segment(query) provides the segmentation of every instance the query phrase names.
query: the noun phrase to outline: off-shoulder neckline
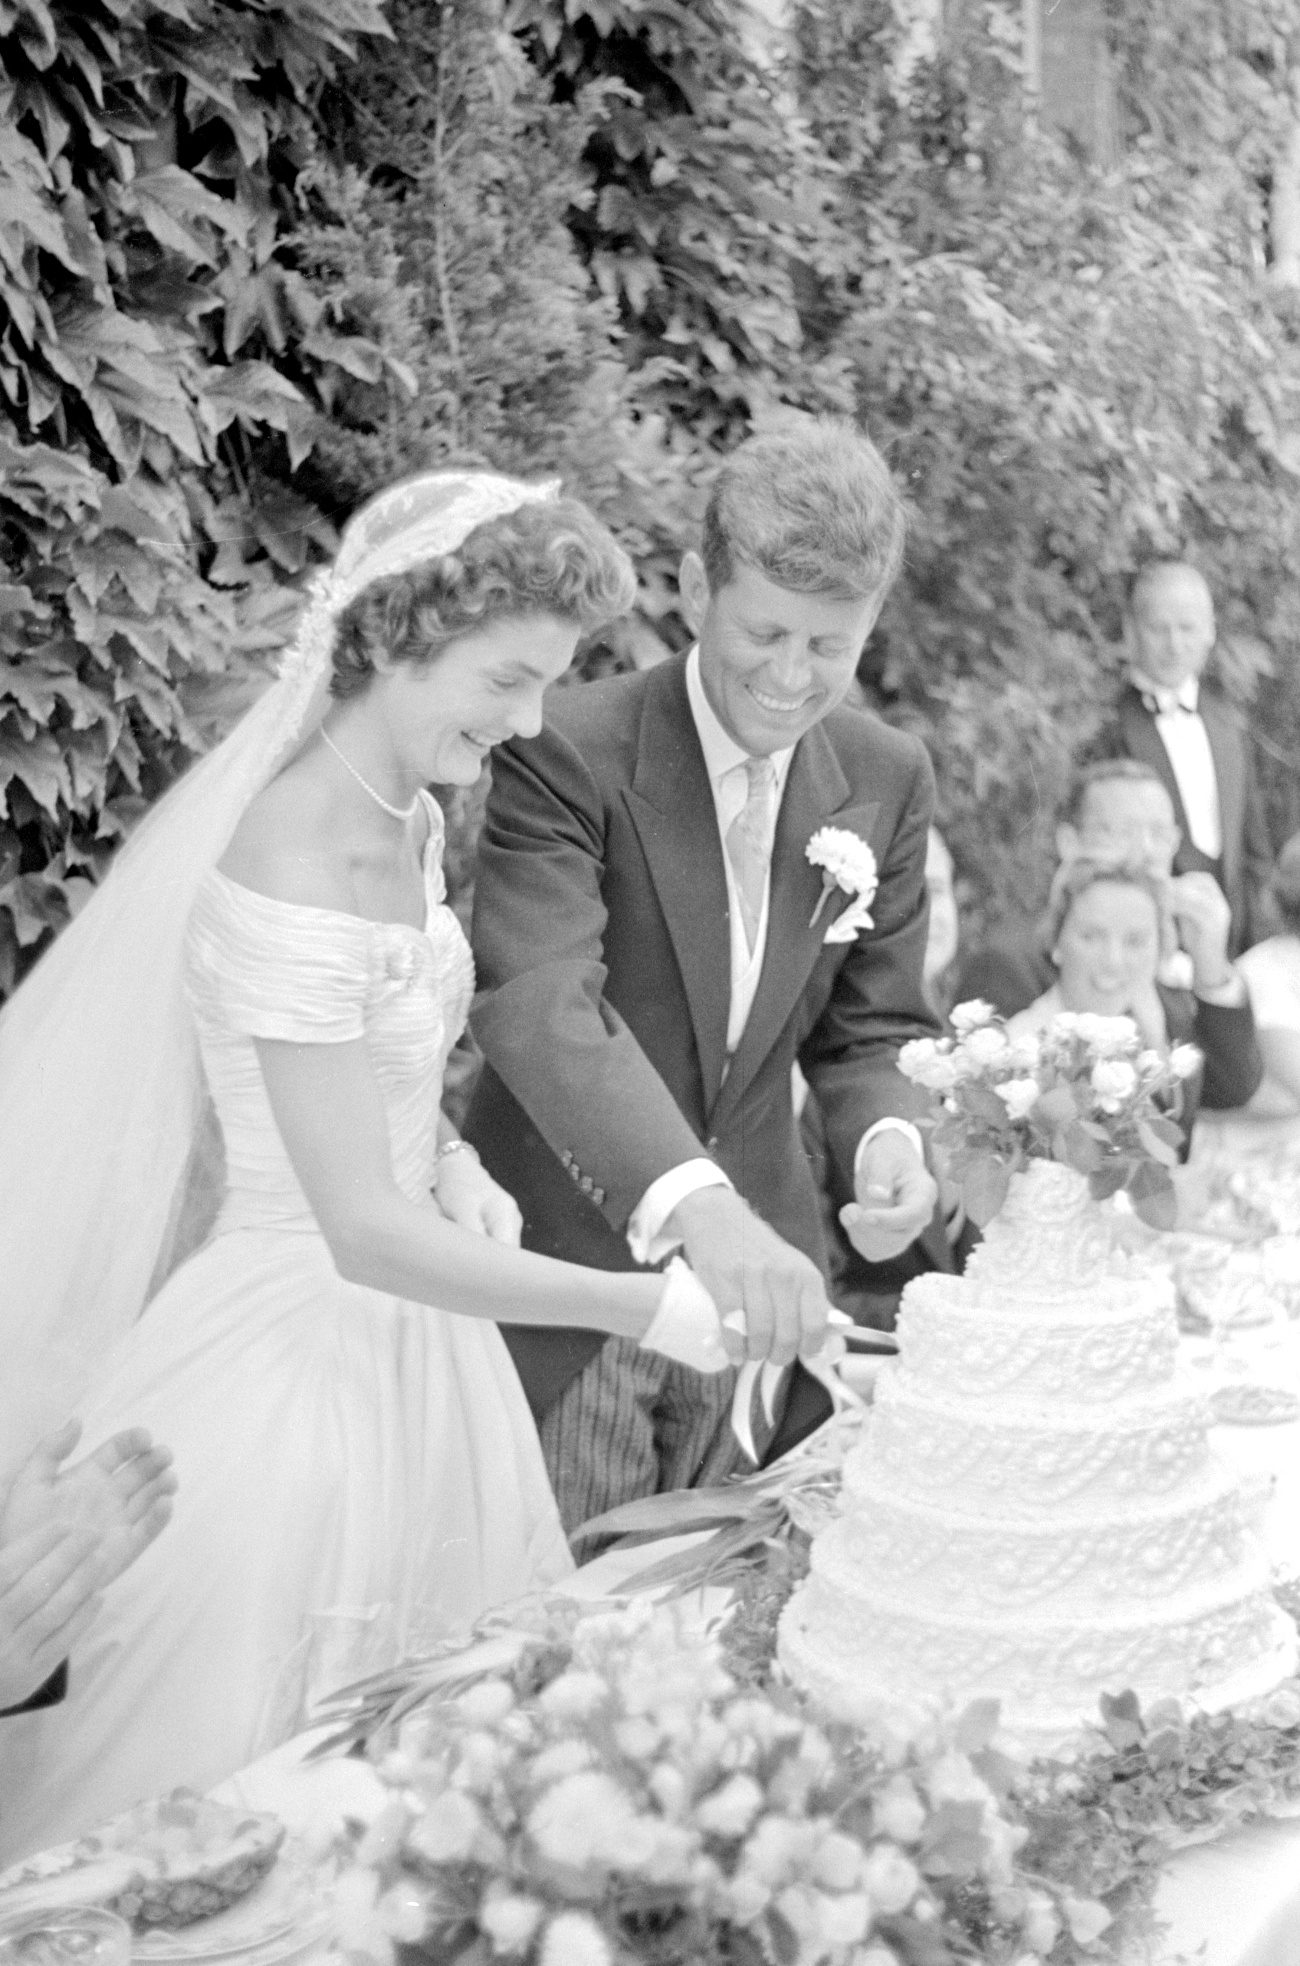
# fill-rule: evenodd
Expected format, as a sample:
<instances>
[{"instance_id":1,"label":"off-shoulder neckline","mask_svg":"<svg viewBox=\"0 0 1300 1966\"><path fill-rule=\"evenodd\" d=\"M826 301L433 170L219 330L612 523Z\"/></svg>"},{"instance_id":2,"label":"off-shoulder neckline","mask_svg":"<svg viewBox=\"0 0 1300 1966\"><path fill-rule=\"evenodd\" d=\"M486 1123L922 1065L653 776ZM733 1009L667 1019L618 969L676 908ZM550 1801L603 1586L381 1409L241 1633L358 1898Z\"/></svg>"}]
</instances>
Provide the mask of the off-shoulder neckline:
<instances>
[{"instance_id":1,"label":"off-shoulder neckline","mask_svg":"<svg viewBox=\"0 0 1300 1966\"><path fill-rule=\"evenodd\" d=\"M274 910L284 910L352 923L363 929L397 930L428 938L439 903L432 897L431 889L436 849L441 843L444 830L441 809L428 789L421 788L419 796L425 808L428 830L422 856L422 867L425 895L425 919L422 926L399 920L384 920L362 916L351 911L289 901L266 894L232 878L214 864L209 875L240 896Z\"/></svg>"}]
</instances>

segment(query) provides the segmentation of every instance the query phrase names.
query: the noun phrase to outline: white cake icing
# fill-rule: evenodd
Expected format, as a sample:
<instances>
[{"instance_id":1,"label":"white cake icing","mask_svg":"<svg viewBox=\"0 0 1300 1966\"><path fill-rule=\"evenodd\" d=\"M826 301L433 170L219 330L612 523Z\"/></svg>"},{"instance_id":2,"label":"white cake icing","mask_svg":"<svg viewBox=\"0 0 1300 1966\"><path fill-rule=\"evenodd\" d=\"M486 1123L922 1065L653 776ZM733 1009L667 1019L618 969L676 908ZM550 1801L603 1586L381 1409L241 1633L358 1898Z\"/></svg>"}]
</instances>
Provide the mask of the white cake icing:
<instances>
[{"instance_id":1,"label":"white cake icing","mask_svg":"<svg viewBox=\"0 0 1300 1966\"><path fill-rule=\"evenodd\" d=\"M840 1517L814 1540L810 1575L782 1614L778 1652L788 1672L833 1710L855 1718L879 1702L921 1710L939 1699L999 1698L1010 1737L1032 1751L1062 1748L1096 1712L1099 1693L1134 1690L1145 1703L1171 1693L1211 1707L1267 1690L1296 1666L1295 1630L1272 1599L1254 1502L1211 1454L1207 1403L1179 1372L1172 1290L1113 1254L1104 1219L1071 1169L1036 1162L1014 1187L963 1278L925 1276L906 1287L899 1322L900 1361L881 1381L864 1441L846 1460Z\"/></svg>"}]
</instances>

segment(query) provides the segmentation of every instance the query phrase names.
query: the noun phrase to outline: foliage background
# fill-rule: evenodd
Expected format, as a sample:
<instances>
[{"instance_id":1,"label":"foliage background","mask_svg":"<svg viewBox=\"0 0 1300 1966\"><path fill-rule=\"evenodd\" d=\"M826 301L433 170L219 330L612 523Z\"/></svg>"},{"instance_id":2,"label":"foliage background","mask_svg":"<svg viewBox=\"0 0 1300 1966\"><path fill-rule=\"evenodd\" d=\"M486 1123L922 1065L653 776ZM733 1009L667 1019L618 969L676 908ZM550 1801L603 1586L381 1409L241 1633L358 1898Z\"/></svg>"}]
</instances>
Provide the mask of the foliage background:
<instances>
[{"instance_id":1,"label":"foliage background","mask_svg":"<svg viewBox=\"0 0 1300 1966\"><path fill-rule=\"evenodd\" d=\"M1103 0L1119 145L1105 170L1036 113L1023 65L1021 5L994 0L792 0L783 44L764 36L739 0L0 0L0 992L8 988L87 893L141 808L244 702L291 619L296 584L356 503L397 473L452 459L564 475L619 531L642 573L642 607L583 668L648 661L685 640L673 575L721 451L792 408L856 415L888 454L915 507L909 563L862 664L867 697L930 742L969 924L1040 900L1055 798L1114 685L1125 582L1144 554L1185 551L1207 570L1220 605L1222 679L1252 716L1277 842L1300 823L1296 539L1300 459L1300 260L1287 245L1287 195L1300 202L1300 0ZM479 800L453 801L452 880L464 899Z\"/></svg>"}]
</instances>

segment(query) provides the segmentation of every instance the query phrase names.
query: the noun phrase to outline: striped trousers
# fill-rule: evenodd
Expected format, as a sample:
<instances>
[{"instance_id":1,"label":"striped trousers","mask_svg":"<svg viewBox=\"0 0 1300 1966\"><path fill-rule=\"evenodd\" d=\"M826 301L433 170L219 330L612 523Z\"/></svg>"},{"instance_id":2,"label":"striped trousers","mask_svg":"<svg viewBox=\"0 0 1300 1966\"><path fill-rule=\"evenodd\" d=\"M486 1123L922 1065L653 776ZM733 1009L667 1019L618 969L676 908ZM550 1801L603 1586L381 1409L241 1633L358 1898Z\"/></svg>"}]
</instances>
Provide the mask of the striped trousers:
<instances>
[{"instance_id":1,"label":"striped trousers","mask_svg":"<svg viewBox=\"0 0 1300 1966\"><path fill-rule=\"evenodd\" d=\"M540 1437L565 1530L570 1536L584 1522L627 1501L673 1489L718 1485L732 1475L753 1472L752 1465L731 1431L730 1416L736 1373L702 1374L621 1338L611 1337L541 1420ZM574 1546L580 1562L590 1560L609 1539L598 1538Z\"/></svg>"}]
</instances>

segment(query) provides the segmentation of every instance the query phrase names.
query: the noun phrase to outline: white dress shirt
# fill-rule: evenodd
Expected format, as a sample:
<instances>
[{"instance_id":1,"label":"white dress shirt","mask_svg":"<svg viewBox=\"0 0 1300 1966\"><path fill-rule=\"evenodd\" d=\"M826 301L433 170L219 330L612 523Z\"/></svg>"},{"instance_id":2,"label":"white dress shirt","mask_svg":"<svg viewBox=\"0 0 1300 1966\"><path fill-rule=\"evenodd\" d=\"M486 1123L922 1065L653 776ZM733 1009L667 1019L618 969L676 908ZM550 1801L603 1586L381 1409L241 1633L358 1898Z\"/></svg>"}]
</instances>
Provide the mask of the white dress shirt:
<instances>
[{"instance_id":1,"label":"white dress shirt","mask_svg":"<svg viewBox=\"0 0 1300 1966\"><path fill-rule=\"evenodd\" d=\"M1222 824L1216 772L1206 729L1199 711L1199 682L1189 677L1178 689L1163 688L1135 670L1132 679L1144 696L1154 701L1154 723L1168 756L1181 799L1192 844L1207 857L1216 860L1222 856Z\"/></svg>"},{"instance_id":2,"label":"white dress shirt","mask_svg":"<svg viewBox=\"0 0 1300 1966\"><path fill-rule=\"evenodd\" d=\"M726 1046L728 1064L739 1044L756 995L765 951L770 905L770 859L756 938L751 952L740 909L735 876L725 844L728 831L748 797L747 754L726 731L710 705L701 679L699 649L694 647L687 658L685 677L688 699L711 787L727 885L730 947L730 994ZM681 1164L654 1180L633 1211L626 1232L633 1257L640 1263L658 1262L679 1245L681 1239L664 1233L664 1224L682 1199L707 1185L733 1185L715 1161L700 1156ZM771 754L776 771L776 811L778 816L794 750L793 746ZM893 1126L905 1131L922 1154L920 1134L909 1122L887 1117L868 1129L859 1143L857 1156L877 1131Z\"/></svg>"}]
</instances>

